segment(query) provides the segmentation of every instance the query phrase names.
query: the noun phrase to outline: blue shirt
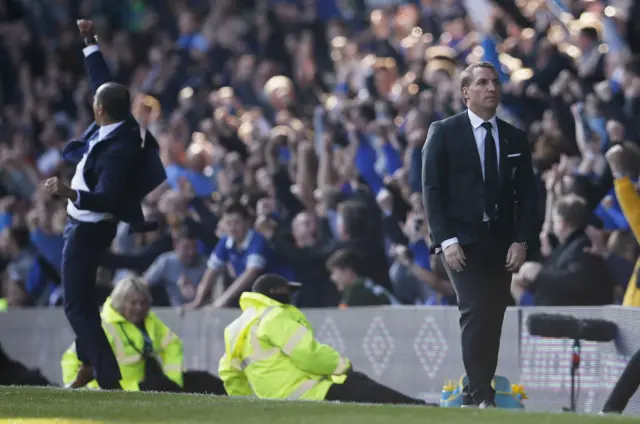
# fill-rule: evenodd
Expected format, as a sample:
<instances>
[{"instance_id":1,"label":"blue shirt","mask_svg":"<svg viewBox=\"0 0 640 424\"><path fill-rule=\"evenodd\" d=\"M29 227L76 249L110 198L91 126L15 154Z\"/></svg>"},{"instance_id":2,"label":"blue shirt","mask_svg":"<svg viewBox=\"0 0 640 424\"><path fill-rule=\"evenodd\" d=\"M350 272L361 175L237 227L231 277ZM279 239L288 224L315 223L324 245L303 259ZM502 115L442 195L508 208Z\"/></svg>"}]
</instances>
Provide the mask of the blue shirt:
<instances>
[{"instance_id":1,"label":"blue shirt","mask_svg":"<svg viewBox=\"0 0 640 424\"><path fill-rule=\"evenodd\" d=\"M209 268L216 270L221 269L229 264L237 277L249 268L257 268L266 273L274 273L288 279L293 279L293 274L289 267L285 266L279 262L274 250L269 246L268 242L260 233L250 230L241 244L236 245L228 235L221 238L214 251L210 256L207 264Z\"/></svg>"},{"instance_id":2,"label":"blue shirt","mask_svg":"<svg viewBox=\"0 0 640 424\"><path fill-rule=\"evenodd\" d=\"M178 165L170 165L165 168L165 172L167 173L167 181L170 187L174 190L179 190L179 183L180 178L184 177L189 181L193 188L195 195L199 197L207 197L212 195L212 193L216 191L216 185L213 177L207 176L182 167Z\"/></svg>"}]
</instances>

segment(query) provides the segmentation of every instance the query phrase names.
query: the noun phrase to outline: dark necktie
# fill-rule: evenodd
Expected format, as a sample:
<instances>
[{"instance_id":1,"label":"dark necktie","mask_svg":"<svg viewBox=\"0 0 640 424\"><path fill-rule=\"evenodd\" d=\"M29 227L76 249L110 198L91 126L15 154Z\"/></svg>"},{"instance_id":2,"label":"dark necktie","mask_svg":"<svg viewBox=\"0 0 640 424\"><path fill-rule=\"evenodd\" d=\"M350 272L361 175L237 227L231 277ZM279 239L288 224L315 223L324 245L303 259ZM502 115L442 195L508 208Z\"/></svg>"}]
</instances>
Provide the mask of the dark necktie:
<instances>
[{"instance_id":1,"label":"dark necktie","mask_svg":"<svg viewBox=\"0 0 640 424\"><path fill-rule=\"evenodd\" d=\"M499 189L498 164L495 142L492 132L492 124L489 122L484 122L481 126L486 129L484 152L485 174L484 186L485 196L485 212L491 220L495 219L497 215L497 204Z\"/></svg>"}]
</instances>

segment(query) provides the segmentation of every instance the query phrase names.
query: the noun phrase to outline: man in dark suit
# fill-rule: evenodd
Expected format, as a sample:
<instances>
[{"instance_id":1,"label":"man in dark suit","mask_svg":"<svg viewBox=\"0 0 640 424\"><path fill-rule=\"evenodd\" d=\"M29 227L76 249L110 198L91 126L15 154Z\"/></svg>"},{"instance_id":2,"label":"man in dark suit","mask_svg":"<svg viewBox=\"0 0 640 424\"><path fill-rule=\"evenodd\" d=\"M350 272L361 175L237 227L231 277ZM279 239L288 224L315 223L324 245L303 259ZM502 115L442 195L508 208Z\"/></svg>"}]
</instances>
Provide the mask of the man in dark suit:
<instances>
[{"instance_id":1,"label":"man in dark suit","mask_svg":"<svg viewBox=\"0 0 640 424\"><path fill-rule=\"evenodd\" d=\"M526 257L527 243L536 238L536 192L530 152L525 133L494 116L500 101L500 84L496 70L491 63L479 62L469 66L461 75L461 91L468 110L457 115L431 124L423 151L423 193L434 251L439 254L457 294L461 325L463 361L469 382L464 404L468 406L476 405L483 408L494 406L494 391L491 387L497 364L502 325L506 307L513 301L510 295L511 274L521 266Z\"/></svg>"},{"instance_id":2,"label":"man in dark suit","mask_svg":"<svg viewBox=\"0 0 640 424\"><path fill-rule=\"evenodd\" d=\"M159 156L159 148L154 138L147 131L143 141L139 126L130 113L130 94L126 87L112 82L109 70L97 44L91 21L79 20L78 26L87 46L83 51L94 96L94 108L95 121L85 132L80 140L70 141L62 152L65 160L77 167L69 188L56 178L49 179L44 183L49 193L68 199L68 223L64 233L65 244L63 250L62 279L65 313L77 337L76 346L78 357L85 365L78 376L79 380L95 378L102 389L118 389L121 376L117 361L102 329L98 306L95 302L95 286L97 269L115 236L118 220L129 223L133 232L150 231L154 226L145 222L141 206L142 199L167 178ZM86 382L78 381L77 387Z\"/></svg>"}]
</instances>

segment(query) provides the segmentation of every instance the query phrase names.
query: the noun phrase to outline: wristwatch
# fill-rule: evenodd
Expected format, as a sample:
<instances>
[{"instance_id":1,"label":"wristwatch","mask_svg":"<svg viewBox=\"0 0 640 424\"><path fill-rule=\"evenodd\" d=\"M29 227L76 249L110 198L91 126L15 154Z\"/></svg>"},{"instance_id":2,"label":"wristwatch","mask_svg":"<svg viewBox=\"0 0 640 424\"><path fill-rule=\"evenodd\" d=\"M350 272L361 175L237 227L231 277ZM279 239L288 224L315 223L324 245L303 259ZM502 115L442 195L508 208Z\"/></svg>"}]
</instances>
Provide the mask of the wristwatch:
<instances>
[{"instance_id":1,"label":"wristwatch","mask_svg":"<svg viewBox=\"0 0 640 424\"><path fill-rule=\"evenodd\" d=\"M529 247L527 242L518 242L524 249L525 251L528 250Z\"/></svg>"}]
</instances>

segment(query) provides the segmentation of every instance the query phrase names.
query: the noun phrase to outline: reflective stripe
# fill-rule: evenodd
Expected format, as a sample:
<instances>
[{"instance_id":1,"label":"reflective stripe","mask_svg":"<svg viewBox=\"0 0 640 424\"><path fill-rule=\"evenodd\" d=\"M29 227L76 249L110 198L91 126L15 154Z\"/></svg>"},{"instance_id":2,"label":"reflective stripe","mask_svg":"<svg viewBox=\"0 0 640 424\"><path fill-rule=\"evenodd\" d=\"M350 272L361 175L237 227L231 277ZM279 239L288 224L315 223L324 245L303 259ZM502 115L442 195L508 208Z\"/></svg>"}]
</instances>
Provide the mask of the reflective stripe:
<instances>
[{"instance_id":1,"label":"reflective stripe","mask_svg":"<svg viewBox=\"0 0 640 424\"><path fill-rule=\"evenodd\" d=\"M268 359L280 353L280 350L276 347L268 349L263 349L257 334L258 327L261 321L275 306L271 306L266 309L252 325L250 332L250 345L253 351L247 358L243 359L241 364L242 370L246 369L250 365L256 362Z\"/></svg>"},{"instance_id":2,"label":"reflective stripe","mask_svg":"<svg viewBox=\"0 0 640 424\"><path fill-rule=\"evenodd\" d=\"M232 353L238 341L238 337L242 334L244 329L251 323L255 320L257 312L255 308L249 308L236 320L229 325L225 330L225 349L227 353Z\"/></svg>"},{"instance_id":3,"label":"reflective stripe","mask_svg":"<svg viewBox=\"0 0 640 424\"><path fill-rule=\"evenodd\" d=\"M282 350L283 353L288 356L291 355L297 346L303 339L309 331L306 327L300 325L298 328L290 338Z\"/></svg>"},{"instance_id":4,"label":"reflective stripe","mask_svg":"<svg viewBox=\"0 0 640 424\"><path fill-rule=\"evenodd\" d=\"M164 338L161 344L161 348L164 349L170 345L176 338L177 340L177 336L175 333L171 332L169 332Z\"/></svg>"},{"instance_id":5,"label":"reflective stripe","mask_svg":"<svg viewBox=\"0 0 640 424\"><path fill-rule=\"evenodd\" d=\"M287 398L287 400L296 400L298 399L322 381L314 380L306 380L297 387Z\"/></svg>"},{"instance_id":6,"label":"reflective stripe","mask_svg":"<svg viewBox=\"0 0 640 424\"><path fill-rule=\"evenodd\" d=\"M345 358L340 356L339 361L339 362L336 368L332 373L332 375L341 375L345 373L349 367L349 361Z\"/></svg>"},{"instance_id":7,"label":"reflective stripe","mask_svg":"<svg viewBox=\"0 0 640 424\"><path fill-rule=\"evenodd\" d=\"M103 321L103 324L107 332L113 337L114 341L114 352L117 360L119 364L124 365L128 365L133 364L141 360L141 355L137 353L131 355L127 355L125 349L124 344L117 331L117 330L113 324Z\"/></svg>"}]
</instances>

